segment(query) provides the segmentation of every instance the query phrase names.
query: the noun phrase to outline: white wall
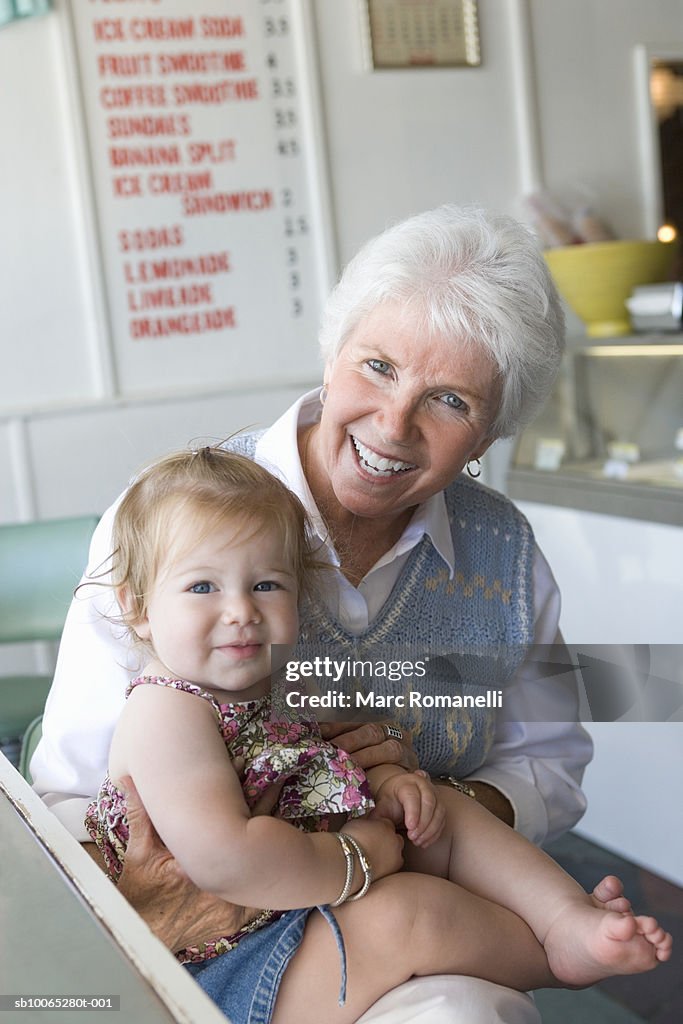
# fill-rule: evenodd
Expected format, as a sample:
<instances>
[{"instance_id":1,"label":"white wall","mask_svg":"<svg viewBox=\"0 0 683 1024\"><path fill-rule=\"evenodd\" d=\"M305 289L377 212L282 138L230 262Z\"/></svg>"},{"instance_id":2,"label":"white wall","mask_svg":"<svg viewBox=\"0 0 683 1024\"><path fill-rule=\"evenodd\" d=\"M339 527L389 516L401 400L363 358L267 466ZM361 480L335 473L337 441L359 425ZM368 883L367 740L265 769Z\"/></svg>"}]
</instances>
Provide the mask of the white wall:
<instances>
[{"instance_id":1,"label":"white wall","mask_svg":"<svg viewBox=\"0 0 683 1024\"><path fill-rule=\"evenodd\" d=\"M349 259L359 244L388 223L443 202L479 203L510 211L518 201L520 189L520 140L516 137L514 67L519 54L510 47L510 36L522 5L501 0L479 4L483 59L481 68L365 71L355 2L318 0L315 6L319 35L321 72L337 230L342 261Z\"/></svg>"},{"instance_id":2,"label":"white wall","mask_svg":"<svg viewBox=\"0 0 683 1024\"><path fill-rule=\"evenodd\" d=\"M683 604L683 531L678 527L527 502L519 502L553 571L562 595L562 629L568 643L599 659L601 645L644 645L649 648L650 689L659 677L683 687L681 608ZM595 757L585 772L584 787L589 806L576 831L616 851L625 851L630 858L683 885L683 818L672 811L683 774L682 714L677 707L669 721L592 722L587 726L595 742ZM619 655L607 646L603 657L609 660Z\"/></svg>"},{"instance_id":3,"label":"white wall","mask_svg":"<svg viewBox=\"0 0 683 1024\"><path fill-rule=\"evenodd\" d=\"M370 72L364 71L357 0L296 0L312 11L318 39L318 61L332 197L332 215L341 263L347 260L360 242L392 220L445 201L478 202L518 214L523 192L543 177L555 188L578 180L596 191L604 211L622 234L639 233L642 209L633 48L636 43L683 40L683 7L675 0L496 0L479 3L483 64L478 68ZM146 455L186 440L186 430L222 435L246 421L270 419L287 398L265 366L262 379L236 417L229 412L232 403L186 394L155 407L153 437L145 442L147 401L121 402L110 390L101 329L102 293L83 173L83 141L73 116L64 0L55 0L54 11L45 17L16 23L0 31L0 137L3 141L0 168L0 344L5 355L0 382L0 467L11 469L0 500L0 520L100 509L126 476ZM150 395L163 386L162 360L157 381L148 381ZM126 447L128 452L103 461L100 452ZM216 381L215 391L231 392L230 380ZM314 382L320 372L312 360L308 380ZM133 433L139 420L140 440Z\"/></svg>"},{"instance_id":4,"label":"white wall","mask_svg":"<svg viewBox=\"0 0 683 1024\"><path fill-rule=\"evenodd\" d=\"M600 201L600 208L622 237L640 237L644 223L633 48L640 42L670 47L683 42L683 8L677 0L654 0L648 3L614 0L531 0L533 15L534 52L537 71L539 111L546 183L553 189L578 182L593 188Z\"/></svg>"},{"instance_id":5,"label":"white wall","mask_svg":"<svg viewBox=\"0 0 683 1024\"><path fill-rule=\"evenodd\" d=\"M54 402L71 402L91 392L89 299L83 262L85 241L71 138L64 128L68 120L59 16L53 14L36 20L15 23L0 32L0 154L0 342L4 356L0 385L0 409Z\"/></svg>"}]
</instances>

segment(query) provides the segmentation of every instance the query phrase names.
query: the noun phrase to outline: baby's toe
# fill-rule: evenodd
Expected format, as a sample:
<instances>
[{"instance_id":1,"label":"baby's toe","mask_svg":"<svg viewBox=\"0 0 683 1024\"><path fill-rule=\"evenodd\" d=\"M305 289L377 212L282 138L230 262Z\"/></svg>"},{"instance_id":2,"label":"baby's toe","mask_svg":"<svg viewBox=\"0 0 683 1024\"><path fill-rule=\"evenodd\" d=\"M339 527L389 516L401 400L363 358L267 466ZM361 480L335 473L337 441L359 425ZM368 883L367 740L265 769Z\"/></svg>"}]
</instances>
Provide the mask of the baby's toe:
<instances>
[{"instance_id":1,"label":"baby's toe","mask_svg":"<svg viewBox=\"0 0 683 1024\"><path fill-rule=\"evenodd\" d=\"M631 914L622 914L607 912L603 924L603 932L608 938L619 941L628 941L640 930L636 923L636 918Z\"/></svg>"},{"instance_id":2,"label":"baby's toe","mask_svg":"<svg viewBox=\"0 0 683 1024\"><path fill-rule=\"evenodd\" d=\"M664 962L670 959L672 953L673 941L672 936L667 932L663 940L656 948L656 957L660 962Z\"/></svg>"},{"instance_id":3,"label":"baby's toe","mask_svg":"<svg viewBox=\"0 0 683 1024\"><path fill-rule=\"evenodd\" d=\"M619 878L613 875L607 875L594 887L593 894L600 902L605 903L620 897L623 895L623 884Z\"/></svg>"}]
</instances>

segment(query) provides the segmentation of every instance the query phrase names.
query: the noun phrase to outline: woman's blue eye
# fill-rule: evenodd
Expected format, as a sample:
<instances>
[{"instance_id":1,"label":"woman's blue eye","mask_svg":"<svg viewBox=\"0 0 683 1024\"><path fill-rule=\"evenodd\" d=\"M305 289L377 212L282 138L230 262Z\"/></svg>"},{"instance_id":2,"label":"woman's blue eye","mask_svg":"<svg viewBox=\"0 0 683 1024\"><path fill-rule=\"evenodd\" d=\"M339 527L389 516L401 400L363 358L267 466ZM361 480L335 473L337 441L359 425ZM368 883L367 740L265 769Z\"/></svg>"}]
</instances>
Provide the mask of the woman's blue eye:
<instances>
[{"instance_id":1,"label":"woman's blue eye","mask_svg":"<svg viewBox=\"0 0 683 1024\"><path fill-rule=\"evenodd\" d=\"M209 581L201 581L194 584L189 588L189 592L196 594L207 594L212 592L216 589Z\"/></svg>"},{"instance_id":2,"label":"woman's blue eye","mask_svg":"<svg viewBox=\"0 0 683 1024\"><path fill-rule=\"evenodd\" d=\"M373 370L381 374L389 374L391 367L387 362L377 359L367 359L367 365Z\"/></svg>"},{"instance_id":3,"label":"woman's blue eye","mask_svg":"<svg viewBox=\"0 0 683 1024\"><path fill-rule=\"evenodd\" d=\"M280 589L280 584L274 581L264 581L256 584L254 588L255 592L268 592Z\"/></svg>"},{"instance_id":4,"label":"woman's blue eye","mask_svg":"<svg viewBox=\"0 0 683 1024\"><path fill-rule=\"evenodd\" d=\"M450 408L455 409L462 409L466 408L465 402L454 393L447 393L440 396L440 401Z\"/></svg>"}]
</instances>

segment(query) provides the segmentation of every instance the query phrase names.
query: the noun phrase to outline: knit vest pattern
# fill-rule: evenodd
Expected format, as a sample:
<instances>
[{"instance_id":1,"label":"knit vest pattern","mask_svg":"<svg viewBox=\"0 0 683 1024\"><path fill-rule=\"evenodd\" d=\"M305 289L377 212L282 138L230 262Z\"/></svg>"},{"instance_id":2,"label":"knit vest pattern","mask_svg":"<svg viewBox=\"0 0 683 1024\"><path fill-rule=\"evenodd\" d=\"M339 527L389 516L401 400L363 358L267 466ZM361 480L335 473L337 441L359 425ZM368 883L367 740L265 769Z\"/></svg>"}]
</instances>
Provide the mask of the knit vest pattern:
<instances>
[{"instance_id":1,"label":"knit vest pattern","mask_svg":"<svg viewBox=\"0 0 683 1024\"><path fill-rule=\"evenodd\" d=\"M363 693L362 710L346 717L389 719L410 730L421 767L433 774L469 775L482 764L493 741L497 719L505 708L505 690L534 640L533 566L534 538L527 520L508 499L461 474L444 492L455 552L455 573L451 579L448 568L427 535L414 547L387 601L374 621L358 636L347 631L315 596L305 601L301 611L301 632L293 658L300 661L326 657L350 667L341 680L316 678L318 689L350 693L357 708L356 692ZM246 434L230 440L227 447L253 459L259 434ZM480 705L487 691L502 692L502 710ZM403 706L382 704L396 694L403 695ZM421 665L423 675L397 667ZM371 690L374 695L374 708L364 702ZM332 712L330 719L345 717Z\"/></svg>"}]
</instances>

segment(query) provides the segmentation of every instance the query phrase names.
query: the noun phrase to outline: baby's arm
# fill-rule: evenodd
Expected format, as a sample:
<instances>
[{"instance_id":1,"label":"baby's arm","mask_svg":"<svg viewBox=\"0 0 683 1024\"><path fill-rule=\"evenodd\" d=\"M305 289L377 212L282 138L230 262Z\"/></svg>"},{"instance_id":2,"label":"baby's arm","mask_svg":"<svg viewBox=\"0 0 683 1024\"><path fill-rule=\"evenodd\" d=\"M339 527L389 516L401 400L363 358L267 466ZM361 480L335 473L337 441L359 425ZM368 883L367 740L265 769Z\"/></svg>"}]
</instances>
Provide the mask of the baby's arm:
<instances>
[{"instance_id":1,"label":"baby's arm","mask_svg":"<svg viewBox=\"0 0 683 1024\"><path fill-rule=\"evenodd\" d=\"M376 801L375 816L389 818L397 827L405 829L408 838L414 845L426 848L436 841L442 833L445 821L445 810L437 788L432 783L427 773L419 769L414 772L407 772L396 765L381 765L366 772Z\"/></svg>"},{"instance_id":2,"label":"baby's arm","mask_svg":"<svg viewBox=\"0 0 683 1024\"><path fill-rule=\"evenodd\" d=\"M334 901L341 892L345 875L345 859L335 836L327 833L306 834L280 819L268 817L251 817L237 776L217 727L215 713L209 703L185 692L160 686L138 686L129 697L115 734L110 755L110 775L114 783L126 774L132 777L142 801L160 837L194 884L229 901L249 906L290 909ZM377 878L401 867L401 842L382 821L351 822L345 829L354 833L370 857ZM360 889L364 878L357 861L353 889Z\"/></svg>"}]
</instances>

